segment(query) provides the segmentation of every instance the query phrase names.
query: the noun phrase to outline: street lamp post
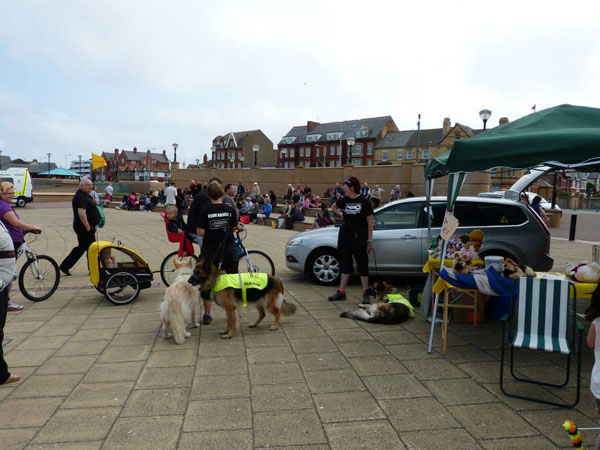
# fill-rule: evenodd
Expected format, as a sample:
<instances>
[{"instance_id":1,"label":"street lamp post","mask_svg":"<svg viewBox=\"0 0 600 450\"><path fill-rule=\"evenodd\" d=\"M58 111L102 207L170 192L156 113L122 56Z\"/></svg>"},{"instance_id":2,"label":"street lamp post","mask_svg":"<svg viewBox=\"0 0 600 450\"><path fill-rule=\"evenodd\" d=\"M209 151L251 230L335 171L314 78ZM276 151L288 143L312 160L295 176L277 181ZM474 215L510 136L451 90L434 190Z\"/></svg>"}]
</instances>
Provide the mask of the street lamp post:
<instances>
[{"instance_id":1,"label":"street lamp post","mask_svg":"<svg viewBox=\"0 0 600 450\"><path fill-rule=\"evenodd\" d=\"M78 169L81 176L82 172L82 155L78 155L79 163Z\"/></svg>"},{"instance_id":2,"label":"street lamp post","mask_svg":"<svg viewBox=\"0 0 600 450\"><path fill-rule=\"evenodd\" d=\"M212 155L212 159L211 164L214 169L215 166L215 153L216 149L214 145L211 148Z\"/></svg>"},{"instance_id":3,"label":"street lamp post","mask_svg":"<svg viewBox=\"0 0 600 450\"><path fill-rule=\"evenodd\" d=\"M352 148L355 142L355 139L351 137L350 137L345 141L347 142L348 150L348 156L347 161L348 164L352 164Z\"/></svg>"},{"instance_id":4,"label":"street lamp post","mask_svg":"<svg viewBox=\"0 0 600 450\"><path fill-rule=\"evenodd\" d=\"M484 109L479 112L479 115L483 122L483 129L485 132L486 128L486 125L488 120L491 116L492 112L488 109Z\"/></svg>"},{"instance_id":5,"label":"street lamp post","mask_svg":"<svg viewBox=\"0 0 600 450\"><path fill-rule=\"evenodd\" d=\"M196 161L197 165L196 163L197 169L199 167L199 163L200 159L197 158Z\"/></svg>"},{"instance_id":6,"label":"street lamp post","mask_svg":"<svg viewBox=\"0 0 600 450\"><path fill-rule=\"evenodd\" d=\"M50 169L50 161L51 153L47 153L48 161L48 170L47 168L48 172Z\"/></svg>"},{"instance_id":7,"label":"street lamp post","mask_svg":"<svg viewBox=\"0 0 600 450\"><path fill-rule=\"evenodd\" d=\"M420 121L421 115L419 112L418 116L418 120L417 125L418 125L417 138L417 145L416 150L415 161L417 162L419 161L419 157L420 139Z\"/></svg>"},{"instance_id":8,"label":"street lamp post","mask_svg":"<svg viewBox=\"0 0 600 450\"><path fill-rule=\"evenodd\" d=\"M252 146L252 149L254 153L254 166L256 169L257 165L257 157L258 153L260 150L260 146L255 144L255 145Z\"/></svg>"},{"instance_id":9,"label":"street lamp post","mask_svg":"<svg viewBox=\"0 0 600 450\"><path fill-rule=\"evenodd\" d=\"M281 164L282 168L285 167L285 163L288 162L283 160L283 159L287 159L287 149L285 148L281 150L282 158Z\"/></svg>"},{"instance_id":10,"label":"street lamp post","mask_svg":"<svg viewBox=\"0 0 600 450\"><path fill-rule=\"evenodd\" d=\"M173 162L177 162L177 157L176 153L178 146L178 144L177 143L173 143L172 146L174 150L174 158Z\"/></svg>"}]
</instances>

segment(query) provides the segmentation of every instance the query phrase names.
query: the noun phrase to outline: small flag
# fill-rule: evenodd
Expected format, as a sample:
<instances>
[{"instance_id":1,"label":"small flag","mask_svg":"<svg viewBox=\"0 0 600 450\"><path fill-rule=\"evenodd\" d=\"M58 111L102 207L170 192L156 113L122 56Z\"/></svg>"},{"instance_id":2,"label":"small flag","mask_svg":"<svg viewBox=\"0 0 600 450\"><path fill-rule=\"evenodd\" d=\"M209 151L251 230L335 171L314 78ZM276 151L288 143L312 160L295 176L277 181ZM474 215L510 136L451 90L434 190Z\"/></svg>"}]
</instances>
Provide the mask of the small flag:
<instances>
[{"instance_id":1,"label":"small flag","mask_svg":"<svg viewBox=\"0 0 600 450\"><path fill-rule=\"evenodd\" d=\"M531 109L535 112L536 112L536 104L534 104Z\"/></svg>"},{"instance_id":2,"label":"small flag","mask_svg":"<svg viewBox=\"0 0 600 450\"><path fill-rule=\"evenodd\" d=\"M107 166L107 164L105 160L102 156L95 154L92 153L92 170L95 170L102 167Z\"/></svg>"}]
</instances>

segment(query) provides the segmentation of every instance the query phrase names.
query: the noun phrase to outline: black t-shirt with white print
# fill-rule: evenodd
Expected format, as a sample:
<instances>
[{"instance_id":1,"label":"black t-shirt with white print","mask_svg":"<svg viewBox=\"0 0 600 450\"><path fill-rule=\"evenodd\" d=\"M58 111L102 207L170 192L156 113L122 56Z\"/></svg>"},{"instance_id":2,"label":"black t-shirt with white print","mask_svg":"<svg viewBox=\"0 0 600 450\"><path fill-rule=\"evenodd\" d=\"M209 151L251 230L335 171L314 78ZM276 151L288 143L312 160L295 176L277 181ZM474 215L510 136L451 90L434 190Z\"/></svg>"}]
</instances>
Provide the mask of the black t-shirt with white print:
<instances>
[{"instance_id":1,"label":"black t-shirt with white print","mask_svg":"<svg viewBox=\"0 0 600 450\"><path fill-rule=\"evenodd\" d=\"M201 250L201 254L205 254L206 251L213 252L217 250L224 239L226 242L222 245L229 246L235 245L234 240L232 227L236 225L234 214L230 207L222 203L220 204L209 204L202 207L199 214L197 227L205 229L205 234Z\"/></svg>"},{"instance_id":2,"label":"black t-shirt with white print","mask_svg":"<svg viewBox=\"0 0 600 450\"><path fill-rule=\"evenodd\" d=\"M374 213L370 201L362 196L359 196L353 199L347 196L336 202L336 206L343 214L343 223L342 228L351 228L357 231L366 231L368 224L366 218Z\"/></svg>"}]
</instances>

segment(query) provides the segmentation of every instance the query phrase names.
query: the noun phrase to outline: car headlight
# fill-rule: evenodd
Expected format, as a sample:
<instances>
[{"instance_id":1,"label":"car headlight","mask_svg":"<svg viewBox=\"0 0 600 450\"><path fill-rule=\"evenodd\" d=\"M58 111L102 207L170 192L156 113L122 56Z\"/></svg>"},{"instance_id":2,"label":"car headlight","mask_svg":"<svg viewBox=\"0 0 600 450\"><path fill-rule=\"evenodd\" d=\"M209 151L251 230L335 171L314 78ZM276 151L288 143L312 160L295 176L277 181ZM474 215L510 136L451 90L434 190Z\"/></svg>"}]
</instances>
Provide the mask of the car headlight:
<instances>
[{"instance_id":1,"label":"car headlight","mask_svg":"<svg viewBox=\"0 0 600 450\"><path fill-rule=\"evenodd\" d=\"M288 247L295 246L301 244L303 240L302 238L297 238L290 240L287 244Z\"/></svg>"}]
</instances>

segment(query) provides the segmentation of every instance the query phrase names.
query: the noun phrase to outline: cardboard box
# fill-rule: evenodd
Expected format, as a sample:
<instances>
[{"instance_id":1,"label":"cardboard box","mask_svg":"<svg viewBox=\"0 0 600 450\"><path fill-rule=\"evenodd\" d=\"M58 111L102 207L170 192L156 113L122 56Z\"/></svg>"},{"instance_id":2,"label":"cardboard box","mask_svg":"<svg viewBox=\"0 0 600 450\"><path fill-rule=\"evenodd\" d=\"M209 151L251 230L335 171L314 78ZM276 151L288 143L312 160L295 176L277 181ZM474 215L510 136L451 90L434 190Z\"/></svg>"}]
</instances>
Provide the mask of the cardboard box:
<instances>
[{"instance_id":1,"label":"cardboard box","mask_svg":"<svg viewBox=\"0 0 600 450\"><path fill-rule=\"evenodd\" d=\"M453 320L457 323L473 323L474 315L474 310L466 308L452 308L450 305L449 309L452 313ZM485 316L484 311L486 296L480 293L478 296L477 311L477 323L483 322ZM473 305L473 299L470 295L464 294L457 294L462 296L461 298L453 304L466 305Z\"/></svg>"}]
</instances>

